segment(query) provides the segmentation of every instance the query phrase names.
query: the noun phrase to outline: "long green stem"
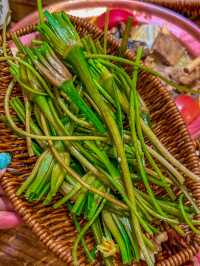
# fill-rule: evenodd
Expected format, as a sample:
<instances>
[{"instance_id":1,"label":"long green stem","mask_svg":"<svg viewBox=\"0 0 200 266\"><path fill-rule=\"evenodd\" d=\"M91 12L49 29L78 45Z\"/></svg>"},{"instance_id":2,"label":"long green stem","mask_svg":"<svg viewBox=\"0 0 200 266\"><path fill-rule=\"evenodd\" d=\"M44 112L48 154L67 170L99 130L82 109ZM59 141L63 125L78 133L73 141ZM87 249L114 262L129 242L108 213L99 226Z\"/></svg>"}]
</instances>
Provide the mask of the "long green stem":
<instances>
[{"instance_id":1,"label":"long green stem","mask_svg":"<svg viewBox=\"0 0 200 266\"><path fill-rule=\"evenodd\" d=\"M85 120L79 118L71 112L64 102L61 98L59 98L57 99L60 106L66 114L67 115L68 115L70 119L72 119L75 123L79 124L84 127L89 128L93 127L92 126L91 124L86 121L83 121Z\"/></svg>"},{"instance_id":2,"label":"long green stem","mask_svg":"<svg viewBox=\"0 0 200 266\"><path fill-rule=\"evenodd\" d=\"M149 139L152 143L169 162L182 172L186 174L189 177L195 181L199 181L200 177L193 173L177 160L174 157L164 146L155 135L151 129L142 121L141 122L142 128L145 134ZM181 182L184 180L178 180Z\"/></svg>"},{"instance_id":3,"label":"long green stem","mask_svg":"<svg viewBox=\"0 0 200 266\"><path fill-rule=\"evenodd\" d=\"M133 225L133 230L135 230L139 244L149 265L152 265L152 262L150 258L147 250L145 246L139 222L135 212L137 213L137 209L136 204L130 172L124 149L124 146L120 134L116 124L111 114L109 109L106 104L102 99L95 87L95 85L91 77L89 72L87 63L82 52L79 47L75 46L71 48L67 55L67 58L74 67L79 74L90 96L94 101L98 107L109 129L116 147L118 155L118 159L123 175L123 180L127 191L128 197L132 204L135 211L131 210L131 214Z\"/></svg>"},{"instance_id":4,"label":"long green stem","mask_svg":"<svg viewBox=\"0 0 200 266\"><path fill-rule=\"evenodd\" d=\"M43 23L44 21L44 17L42 5L42 0L37 0L37 7L39 15L40 23Z\"/></svg>"},{"instance_id":5,"label":"long green stem","mask_svg":"<svg viewBox=\"0 0 200 266\"><path fill-rule=\"evenodd\" d=\"M164 156L170 161L170 163L174 165L175 166L189 177L195 180L199 180L199 177L188 169L172 156L169 152L162 144L155 135L149 127L142 121L141 120L142 126L142 128L144 132L148 137L151 141L158 149L162 154ZM143 70L152 74L154 73L156 77L157 76L159 75L160 79L161 78L160 74L151 70L144 66L140 64L139 65L134 62L127 59L121 58L116 56L106 55L102 55L96 54L98 55L89 55L89 58L100 58L107 59L120 62L125 64L132 65L138 67L139 67ZM177 87L177 85L170 81L167 82L167 83L173 86ZM162 79L166 79L164 78L162 77Z\"/></svg>"},{"instance_id":6,"label":"long green stem","mask_svg":"<svg viewBox=\"0 0 200 266\"><path fill-rule=\"evenodd\" d=\"M121 192L123 191L120 183L120 176L119 172L110 161L106 153L98 148L94 143L86 142L86 144L98 157L106 167L110 174L112 178L112 180L111 181L115 188L119 190L119 192Z\"/></svg>"},{"instance_id":7,"label":"long green stem","mask_svg":"<svg viewBox=\"0 0 200 266\"><path fill-rule=\"evenodd\" d=\"M85 188L90 191L99 195L117 205L123 208L127 209L127 206L123 203L118 200L117 200L112 196L107 193L102 192L90 186L82 180L80 176L72 169L64 163L62 159L56 150L53 146L53 144L51 140L48 140L49 147L51 150L55 158L70 176L74 177L75 180L79 183ZM48 136L48 131L46 127L46 125L44 120L43 118L44 133L45 131Z\"/></svg>"},{"instance_id":8,"label":"long green stem","mask_svg":"<svg viewBox=\"0 0 200 266\"><path fill-rule=\"evenodd\" d=\"M110 10L108 7L105 17L104 32L104 48L103 46L104 50L104 53L107 54L107 38L108 30L110 15Z\"/></svg>"},{"instance_id":9,"label":"long green stem","mask_svg":"<svg viewBox=\"0 0 200 266\"><path fill-rule=\"evenodd\" d=\"M162 154L164 156L170 161L170 163L177 167L179 169L189 177L190 177L195 180L198 180L199 178L198 176L193 173L189 170L172 156L169 152L162 144L154 134L150 128L142 121L141 120L142 125L142 128L144 132L149 138L152 142L158 149ZM125 60L124 63L125 63L137 66L139 64L136 64L131 61L124 59ZM103 57L105 56L103 55L102 55ZM111 57L113 60L112 56ZM114 58L115 60L115 57Z\"/></svg>"},{"instance_id":10,"label":"long green stem","mask_svg":"<svg viewBox=\"0 0 200 266\"><path fill-rule=\"evenodd\" d=\"M51 123L55 129L58 134L62 135L63 133L67 135L69 134L69 132L63 125L57 113L51 100L47 101L46 100L43 96L37 96L37 99L35 98L36 101L42 111L47 119L49 123ZM75 158L83 165L89 170L93 173L105 183L107 183L107 177L101 173L98 169L79 152L79 143L74 144L64 140L64 144L66 147Z\"/></svg>"},{"instance_id":11,"label":"long green stem","mask_svg":"<svg viewBox=\"0 0 200 266\"><path fill-rule=\"evenodd\" d=\"M58 201L53 205L54 208L58 208L68 201L69 199L73 198L73 196L77 195L78 191L81 189L81 185L79 183L77 184L72 188L68 189L68 188L64 183L61 189L61 192L66 195ZM89 179L90 175L87 173L86 175L82 177L82 180L88 184L89 186L91 182L88 181L90 181Z\"/></svg>"},{"instance_id":12,"label":"long green stem","mask_svg":"<svg viewBox=\"0 0 200 266\"><path fill-rule=\"evenodd\" d=\"M152 148L149 146L147 146L148 152L156 159L164 166L168 169L168 171L172 173L177 179L180 184L183 184L184 183L184 179L182 175L171 165L168 161Z\"/></svg>"},{"instance_id":13,"label":"long green stem","mask_svg":"<svg viewBox=\"0 0 200 266\"><path fill-rule=\"evenodd\" d=\"M41 84L42 86L46 91L49 95L50 97L54 98L53 94L51 90L48 86L44 79L40 76L40 75L34 68L30 63L28 63L25 61L19 58L15 57L16 60L20 62L19 63L26 67L32 74L35 78L36 77Z\"/></svg>"},{"instance_id":14,"label":"long green stem","mask_svg":"<svg viewBox=\"0 0 200 266\"><path fill-rule=\"evenodd\" d=\"M158 173L159 177L163 184L163 186L173 201L174 200L176 199L176 197L172 190L169 186L165 180L165 178L162 174L162 173L157 165L151 156L151 154L150 154L146 144L145 144L143 135L141 127L141 120L140 116L136 113L136 118L138 127L137 128L139 139L143 150L146 157L154 169L155 169L156 173ZM135 98L137 109L139 112L139 106L138 97L136 93ZM162 212L161 213L162 215Z\"/></svg>"},{"instance_id":15,"label":"long green stem","mask_svg":"<svg viewBox=\"0 0 200 266\"><path fill-rule=\"evenodd\" d=\"M41 190L42 190L48 181L49 181L52 170L55 163L55 161L51 153L49 152L42 162L38 170L38 172L36 176L33 181L28 188L25 195L28 200L37 200Z\"/></svg>"},{"instance_id":16,"label":"long green stem","mask_svg":"<svg viewBox=\"0 0 200 266\"><path fill-rule=\"evenodd\" d=\"M49 140L47 139L59 141L62 140L71 141L90 140L106 140L107 138L108 137L94 136L44 136L32 134L27 132L16 126L15 122L14 121L11 116L9 108L9 99L13 88L15 83L12 81L8 87L4 100L4 104L6 116L8 121L10 125L13 129L15 131L19 134L23 136L28 137L33 139L44 140Z\"/></svg>"},{"instance_id":17,"label":"long green stem","mask_svg":"<svg viewBox=\"0 0 200 266\"><path fill-rule=\"evenodd\" d=\"M119 247L122 260L123 264L129 264L131 261L131 245L130 240L123 226L118 220L115 215L107 212L108 211L103 210L102 214L103 220L106 226L112 234Z\"/></svg>"},{"instance_id":18,"label":"long green stem","mask_svg":"<svg viewBox=\"0 0 200 266\"><path fill-rule=\"evenodd\" d=\"M158 173L162 180L166 190L173 199L175 198L174 194L170 188L166 185L165 178L162 174L160 170L157 166L150 154L144 143L140 143L143 144L143 149L144 147L145 154L150 163L153 167L157 173ZM109 62L105 61L106 65L111 66L118 71L120 71L122 72L120 72L125 78L127 82L130 80L130 79L126 72L124 72L117 66ZM180 173L179 174L177 170L171 166L170 168L178 179L181 180L183 180L183 178ZM125 106L123 104L124 110L127 114L128 110L127 111L128 106L127 103ZM132 83L130 82L129 81L129 86L132 87ZM142 125L145 123L141 120ZM150 128L149 129L150 131Z\"/></svg>"},{"instance_id":19,"label":"long green stem","mask_svg":"<svg viewBox=\"0 0 200 266\"><path fill-rule=\"evenodd\" d=\"M90 221L87 222L82 229L76 239L73 244L72 251L73 265L75 266L79 266L77 252L78 245L81 240L85 234L91 226L95 221L101 212L103 208L106 201L107 200L103 199L97 210L95 214Z\"/></svg>"},{"instance_id":20,"label":"long green stem","mask_svg":"<svg viewBox=\"0 0 200 266\"><path fill-rule=\"evenodd\" d=\"M161 220L166 221L173 224L179 224L179 221L178 220L166 217L159 214L151 208L151 206L146 202L145 201L141 196L137 195L138 197L138 201L139 199L140 204L142 204L142 205L147 212L154 217L155 217Z\"/></svg>"},{"instance_id":21,"label":"long green stem","mask_svg":"<svg viewBox=\"0 0 200 266\"><path fill-rule=\"evenodd\" d=\"M170 215L173 215L177 217L180 217L180 212L178 208L178 204L176 203L172 204L171 202L163 200L159 200L159 199L157 200L160 205L163 209L164 210ZM149 196L145 193L142 192L138 190L137 189L137 193L141 195L148 203L149 200ZM188 208L184 206L185 211L189 211L189 209L186 209Z\"/></svg>"},{"instance_id":22,"label":"long green stem","mask_svg":"<svg viewBox=\"0 0 200 266\"><path fill-rule=\"evenodd\" d=\"M46 150L39 158L36 163L32 171L31 175L27 178L25 182L23 182L23 183L17 191L16 193L18 196L22 194L28 187L31 184L35 177L37 173L40 166L40 165L48 153L48 150Z\"/></svg>"},{"instance_id":23,"label":"long green stem","mask_svg":"<svg viewBox=\"0 0 200 266\"><path fill-rule=\"evenodd\" d=\"M130 34L131 31L133 18L132 17L128 17L128 20L127 20L125 29L123 35L120 47L120 52L123 56L123 54L127 48L128 44L128 41Z\"/></svg>"},{"instance_id":24,"label":"long green stem","mask_svg":"<svg viewBox=\"0 0 200 266\"><path fill-rule=\"evenodd\" d=\"M86 54L87 59L88 58L90 58L99 59L97 58L105 59L121 63L126 65L130 65L135 66L140 68L144 71L153 75L160 78L162 80L167 84L177 89L177 91L182 92L192 91L192 88L190 88L180 85L177 84L171 80L168 79L163 76L158 72L142 64L137 65L134 61L129 60L118 56L109 55L101 54ZM200 91L196 91L196 93L200 93Z\"/></svg>"},{"instance_id":25,"label":"long green stem","mask_svg":"<svg viewBox=\"0 0 200 266\"><path fill-rule=\"evenodd\" d=\"M186 213L183 206L183 196L182 194L179 198L179 207L181 211L183 217L185 221L194 233L198 234L199 236L200 232L200 231L194 227L194 224L193 226L192 222L189 217Z\"/></svg>"},{"instance_id":26,"label":"long green stem","mask_svg":"<svg viewBox=\"0 0 200 266\"><path fill-rule=\"evenodd\" d=\"M188 191L185 185L183 184L179 184L177 180L171 175L171 178L176 186L179 187L180 191L182 192L189 201L190 202L192 207L193 207L197 214L200 214L200 209L197 205L195 201Z\"/></svg>"},{"instance_id":27,"label":"long green stem","mask_svg":"<svg viewBox=\"0 0 200 266\"><path fill-rule=\"evenodd\" d=\"M146 145L146 147L149 153L150 154L156 159L171 173L172 173L175 178L176 178L178 186L182 184L183 184L184 180L183 174L182 176L180 173L181 172L178 172L176 168L165 159L165 157L164 157L154 149L152 148L148 145ZM130 139L130 136L128 135L126 135L127 140ZM173 181L174 183L174 180Z\"/></svg>"},{"instance_id":28,"label":"long green stem","mask_svg":"<svg viewBox=\"0 0 200 266\"><path fill-rule=\"evenodd\" d=\"M142 217L138 216L137 213L132 205L130 201L127 197L122 186L121 185L119 178L119 173L116 168L114 168L106 154L98 149L93 143L87 143L87 144L99 157L105 165L107 168L111 176L111 178L108 177L110 181L114 188L116 188L121 195L124 201L127 205L135 214L138 218L141 224L144 228L148 228L148 226L144 220L143 221Z\"/></svg>"},{"instance_id":29,"label":"long green stem","mask_svg":"<svg viewBox=\"0 0 200 266\"><path fill-rule=\"evenodd\" d=\"M142 151L140 151L141 146L140 148L139 140L138 140L136 132L137 132L139 137L140 137L140 142L142 137L142 136L140 128L140 121L137 120L139 115L139 120L140 120L139 107L137 104L137 93L136 88L137 84L138 72L138 68L136 69L135 67L133 75L133 83L131 92L130 97L130 105L129 103L130 108L129 121L131 132L133 145L134 145L136 156L142 178L148 193L150 197L152 202L157 210L160 214L164 214L163 213L159 205L158 205L148 181L145 169L143 164L144 160L144 156ZM142 53L142 48L138 48L136 56L136 61L135 61L137 65L139 64Z\"/></svg>"},{"instance_id":30,"label":"long green stem","mask_svg":"<svg viewBox=\"0 0 200 266\"><path fill-rule=\"evenodd\" d=\"M25 110L25 125L27 133L31 134L30 133L30 127L31 111L31 106L27 96L25 95L24 94ZM32 142L30 137L27 137L26 140L27 143L27 147L28 153L30 157L34 155L32 147Z\"/></svg>"},{"instance_id":31,"label":"long green stem","mask_svg":"<svg viewBox=\"0 0 200 266\"><path fill-rule=\"evenodd\" d=\"M25 111L24 106L21 101L18 97L13 97L10 103L12 108L16 113L22 123L25 124ZM42 132L36 123L31 119L30 120L30 128L32 132L36 135L42 135ZM38 140L36 140L39 145L41 148L45 148L46 145L44 141Z\"/></svg>"},{"instance_id":32,"label":"long green stem","mask_svg":"<svg viewBox=\"0 0 200 266\"><path fill-rule=\"evenodd\" d=\"M92 263L96 260L95 259L94 255L92 255L88 248L86 243L85 242L84 238L82 236L81 240L80 240L86 254L90 263ZM75 215L73 215L73 220L75 225L78 232L79 234L81 231L81 227Z\"/></svg>"},{"instance_id":33,"label":"long green stem","mask_svg":"<svg viewBox=\"0 0 200 266\"><path fill-rule=\"evenodd\" d=\"M103 238L103 234L100 228L99 224L100 222L98 217L94 222L91 227L96 241L98 245L99 243L99 246L102 242ZM105 264L105 266L114 266L114 263L112 257L108 257L102 256Z\"/></svg>"}]
</instances>

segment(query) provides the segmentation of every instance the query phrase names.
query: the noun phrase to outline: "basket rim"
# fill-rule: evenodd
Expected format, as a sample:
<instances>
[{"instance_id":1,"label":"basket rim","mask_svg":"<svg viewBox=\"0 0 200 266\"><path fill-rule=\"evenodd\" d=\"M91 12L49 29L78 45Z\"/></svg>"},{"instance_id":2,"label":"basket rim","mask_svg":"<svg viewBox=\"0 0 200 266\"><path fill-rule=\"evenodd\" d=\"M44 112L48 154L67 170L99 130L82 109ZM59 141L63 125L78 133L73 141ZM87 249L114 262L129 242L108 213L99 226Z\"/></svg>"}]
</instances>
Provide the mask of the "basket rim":
<instances>
[{"instance_id":1,"label":"basket rim","mask_svg":"<svg viewBox=\"0 0 200 266\"><path fill-rule=\"evenodd\" d=\"M153 9L158 13L162 12L165 17L167 15L174 18L175 19L177 18L182 21L179 23L185 24L186 22L190 24L190 27L195 29L195 31L199 32L199 30L198 26L188 19L175 12L173 9L169 10L170 6L174 6L174 2L180 1L178 0L170 0L170 2L166 0L161 0L162 2L166 4L167 5L157 5L153 2L159 2L159 0L142 0L144 1L138 0L117 0L117 6L118 5L124 5L123 9L124 8L130 9L130 6L133 7L133 4L137 7L136 10L141 10L139 9L144 8L149 10ZM113 5L116 1L112 0L103 0L97 3L95 0L70 0L66 2L61 1L55 4L50 4L43 8L52 11L58 11L63 10L63 8L75 10L77 8L90 7L91 4L96 3L101 7L101 6L105 5L110 6L114 8L118 8L114 5ZM38 18L38 13L39 12L35 11L34 12L28 15L20 21L20 23L19 28L23 27L27 24L33 23L34 24ZM189 3L190 2L196 2L200 4L200 0L180 0L183 4L178 6L182 7L185 2ZM187 13L191 10L187 8ZM200 8L196 10L200 12ZM14 26L14 30L16 30L15 28ZM31 22L29 21L32 20ZM34 23L33 22L34 19Z\"/></svg>"},{"instance_id":2,"label":"basket rim","mask_svg":"<svg viewBox=\"0 0 200 266\"><path fill-rule=\"evenodd\" d=\"M8 187L6 185L6 178L7 171L0 179L2 186L15 208L18 213L23 216L23 218L26 223L32 230L42 241L45 245L59 257L61 257L59 249L62 249L62 247L55 247L55 243L52 243L51 238L48 234L46 230L36 219L32 221L31 212L25 212L26 207L25 207L23 198L19 198L15 195L13 195L13 191ZM103 34L101 30L96 27L96 26L89 23L86 19L70 16L72 20L76 20L77 23L81 23L85 26L88 26L93 33L93 31L100 36ZM30 25L15 32L18 36L22 36L35 31L35 23L34 25ZM168 91L165 91L166 97L171 104L175 106L175 111L177 115L184 125L185 124L173 100ZM189 247L185 249L185 253L188 248L188 254L195 253L199 247L195 241L194 245ZM187 130L186 125L185 128L185 138L187 135L187 140L189 144L192 148L191 149L191 153L194 153L194 149L192 141ZM108 43L110 43L117 48L119 48L119 42L115 40L110 36L108 38ZM172 265L174 264L169 264L171 257L157 265L163 266ZM124 56L133 58L133 55L131 51L127 50ZM7 37L7 41L11 40L13 33L8 32ZM196 166L195 170L196 174L200 174L200 170ZM199 165L199 161L196 155L196 161L194 164L195 167L195 163ZM19 201L18 204L15 204L16 199ZM178 253L182 254L183 250ZM45 243L51 243L48 245ZM177 252L177 256L179 255ZM56 241L56 239L53 240ZM179 265L181 264L176 264Z\"/></svg>"}]
</instances>

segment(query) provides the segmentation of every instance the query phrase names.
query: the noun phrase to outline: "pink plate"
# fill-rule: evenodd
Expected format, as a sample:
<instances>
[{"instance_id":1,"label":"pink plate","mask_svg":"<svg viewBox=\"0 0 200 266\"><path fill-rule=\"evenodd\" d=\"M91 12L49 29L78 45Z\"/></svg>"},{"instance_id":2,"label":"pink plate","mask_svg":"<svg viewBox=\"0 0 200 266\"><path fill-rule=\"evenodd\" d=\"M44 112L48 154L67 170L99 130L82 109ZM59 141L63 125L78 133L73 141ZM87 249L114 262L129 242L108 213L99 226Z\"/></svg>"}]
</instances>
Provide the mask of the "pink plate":
<instances>
[{"instance_id":1,"label":"pink plate","mask_svg":"<svg viewBox=\"0 0 200 266\"><path fill-rule=\"evenodd\" d=\"M200 31L199 27L194 24L187 19L182 16L175 13L165 8L160 7L142 2L127 0L86 0L73 0L75 1L70 1L54 4L48 7L48 10L53 11L58 11L63 10L70 14L77 16L84 17L91 17L99 15L104 12L108 7L113 8L123 8L132 11L138 22L143 23L154 24L162 26L166 25L169 30L182 42L187 49L190 54L195 57L200 55ZM11 31L16 31L16 30L29 24L36 23L38 16L36 11L22 20L13 27Z\"/></svg>"}]
</instances>

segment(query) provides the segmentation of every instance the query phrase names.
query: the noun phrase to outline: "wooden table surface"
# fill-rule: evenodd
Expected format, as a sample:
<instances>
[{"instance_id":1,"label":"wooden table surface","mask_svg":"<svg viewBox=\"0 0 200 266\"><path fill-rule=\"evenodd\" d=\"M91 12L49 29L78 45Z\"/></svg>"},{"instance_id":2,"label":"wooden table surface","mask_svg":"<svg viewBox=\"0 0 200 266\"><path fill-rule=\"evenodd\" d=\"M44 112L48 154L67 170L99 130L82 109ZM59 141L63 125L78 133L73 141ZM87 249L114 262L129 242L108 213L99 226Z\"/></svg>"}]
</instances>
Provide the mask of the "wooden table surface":
<instances>
[{"instance_id":1,"label":"wooden table surface","mask_svg":"<svg viewBox=\"0 0 200 266\"><path fill-rule=\"evenodd\" d=\"M51 266L62 266L66 265L57 258L50 252L43 245L31 231L24 225L22 225L15 229L3 231L0 231L0 266L44 266L42 265ZM12 20L15 22L34 10L35 8L35 0L11 0L10 4L12 11ZM48 4L57 1L53 0L47 0Z\"/></svg>"},{"instance_id":2,"label":"wooden table surface","mask_svg":"<svg viewBox=\"0 0 200 266\"><path fill-rule=\"evenodd\" d=\"M24 225L22 225L15 229L3 231L0 231L0 266L45 266L43 265L50 266L62 266L66 265L57 258L50 252L43 245L31 231Z\"/></svg>"}]
</instances>

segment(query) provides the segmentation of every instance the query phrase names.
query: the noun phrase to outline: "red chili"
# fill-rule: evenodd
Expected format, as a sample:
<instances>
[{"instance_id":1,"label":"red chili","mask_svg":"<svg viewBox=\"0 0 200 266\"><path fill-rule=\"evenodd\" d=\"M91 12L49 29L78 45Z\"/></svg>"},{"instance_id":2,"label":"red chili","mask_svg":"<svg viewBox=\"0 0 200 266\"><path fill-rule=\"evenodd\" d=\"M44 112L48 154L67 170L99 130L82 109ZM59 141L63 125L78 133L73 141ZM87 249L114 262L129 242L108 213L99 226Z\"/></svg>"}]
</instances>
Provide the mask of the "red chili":
<instances>
[{"instance_id":1,"label":"red chili","mask_svg":"<svg viewBox=\"0 0 200 266\"><path fill-rule=\"evenodd\" d=\"M110 29L116 26L120 23L123 22L125 23L127 21L128 17L133 17L133 25L137 25L138 24L136 20L131 11L129 11L122 9L113 9L109 11L109 23L108 28ZM96 21L97 26L102 29L104 28L106 13L104 13L98 17Z\"/></svg>"},{"instance_id":2,"label":"red chili","mask_svg":"<svg viewBox=\"0 0 200 266\"><path fill-rule=\"evenodd\" d=\"M184 119L187 125L191 124L199 115L200 117L200 107L197 101L190 96L186 95L179 95L176 99L176 104Z\"/></svg>"},{"instance_id":3,"label":"red chili","mask_svg":"<svg viewBox=\"0 0 200 266\"><path fill-rule=\"evenodd\" d=\"M193 140L194 139L199 138L200 136L200 116L199 116L194 120L193 121L188 127L188 129Z\"/></svg>"}]
</instances>

